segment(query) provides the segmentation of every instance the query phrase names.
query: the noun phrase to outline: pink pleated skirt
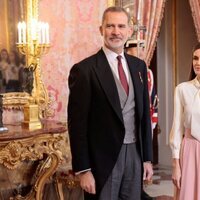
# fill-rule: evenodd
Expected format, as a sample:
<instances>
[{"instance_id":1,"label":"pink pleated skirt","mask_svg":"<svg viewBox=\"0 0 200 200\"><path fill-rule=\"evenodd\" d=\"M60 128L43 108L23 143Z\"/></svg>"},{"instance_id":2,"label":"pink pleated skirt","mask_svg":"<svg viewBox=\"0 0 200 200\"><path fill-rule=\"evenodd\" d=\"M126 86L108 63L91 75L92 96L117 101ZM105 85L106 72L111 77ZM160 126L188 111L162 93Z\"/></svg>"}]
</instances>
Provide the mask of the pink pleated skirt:
<instances>
[{"instance_id":1,"label":"pink pleated skirt","mask_svg":"<svg viewBox=\"0 0 200 200\"><path fill-rule=\"evenodd\" d=\"M180 156L181 172L182 173L181 180L181 189L177 191L176 192L175 199L178 200L200 200L200 141L191 136L191 132L190 129L186 129L184 138L182 143Z\"/></svg>"}]
</instances>

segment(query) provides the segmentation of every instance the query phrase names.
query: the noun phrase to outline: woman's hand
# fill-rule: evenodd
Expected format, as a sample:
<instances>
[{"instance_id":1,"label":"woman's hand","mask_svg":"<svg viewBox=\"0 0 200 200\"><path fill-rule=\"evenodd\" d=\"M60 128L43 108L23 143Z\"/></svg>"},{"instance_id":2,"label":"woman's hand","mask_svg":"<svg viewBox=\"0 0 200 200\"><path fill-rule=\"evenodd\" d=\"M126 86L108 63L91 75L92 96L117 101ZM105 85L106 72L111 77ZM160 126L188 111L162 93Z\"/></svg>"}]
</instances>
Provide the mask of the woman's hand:
<instances>
[{"instance_id":1,"label":"woman's hand","mask_svg":"<svg viewBox=\"0 0 200 200\"><path fill-rule=\"evenodd\" d=\"M172 180L175 186L179 189L180 189L181 185L181 175L180 160L178 159L173 159L172 168L173 166L172 171Z\"/></svg>"}]
</instances>

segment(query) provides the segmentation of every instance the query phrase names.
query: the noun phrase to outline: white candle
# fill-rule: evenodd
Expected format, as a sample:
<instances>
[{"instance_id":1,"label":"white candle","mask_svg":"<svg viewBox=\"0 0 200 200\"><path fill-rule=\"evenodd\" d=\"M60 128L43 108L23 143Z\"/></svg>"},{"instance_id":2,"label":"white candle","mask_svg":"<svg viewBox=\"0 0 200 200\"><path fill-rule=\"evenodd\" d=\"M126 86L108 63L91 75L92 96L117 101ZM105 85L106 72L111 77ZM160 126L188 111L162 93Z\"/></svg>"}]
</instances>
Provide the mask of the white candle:
<instances>
[{"instance_id":1,"label":"white candle","mask_svg":"<svg viewBox=\"0 0 200 200\"><path fill-rule=\"evenodd\" d=\"M22 22L22 27L23 41L22 41L25 45L26 41L26 23L24 22Z\"/></svg>"},{"instance_id":2,"label":"white candle","mask_svg":"<svg viewBox=\"0 0 200 200\"><path fill-rule=\"evenodd\" d=\"M45 30L46 36L46 44L49 44L49 25L50 24L46 23L46 32Z\"/></svg>"},{"instance_id":3,"label":"white candle","mask_svg":"<svg viewBox=\"0 0 200 200\"><path fill-rule=\"evenodd\" d=\"M18 43L21 44L22 43L21 38L21 34L22 26L20 21L18 24Z\"/></svg>"}]
</instances>

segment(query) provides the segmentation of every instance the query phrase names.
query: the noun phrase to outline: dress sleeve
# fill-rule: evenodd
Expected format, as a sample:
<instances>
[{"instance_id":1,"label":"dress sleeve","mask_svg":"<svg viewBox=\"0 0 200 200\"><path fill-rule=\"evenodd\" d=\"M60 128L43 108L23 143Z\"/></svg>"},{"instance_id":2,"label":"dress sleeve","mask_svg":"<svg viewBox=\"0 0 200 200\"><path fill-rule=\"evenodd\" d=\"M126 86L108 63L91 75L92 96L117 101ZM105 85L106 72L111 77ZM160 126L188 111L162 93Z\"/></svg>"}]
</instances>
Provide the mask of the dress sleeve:
<instances>
[{"instance_id":1,"label":"dress sleeve","mask_svg":"<svg viewBox=\"0 0 200 200\"><path fill-rule=\"evenodd\" d=\"M181 94L180 88L178 85L175 90L174 97L174 112L173 123L172 128L170 134L170 145L172 152L172 157L178 159L179 159L180 149L183 136L184 131L183 110L183 104L181 98L182 97Z\"/></svg>"}]
</instances>

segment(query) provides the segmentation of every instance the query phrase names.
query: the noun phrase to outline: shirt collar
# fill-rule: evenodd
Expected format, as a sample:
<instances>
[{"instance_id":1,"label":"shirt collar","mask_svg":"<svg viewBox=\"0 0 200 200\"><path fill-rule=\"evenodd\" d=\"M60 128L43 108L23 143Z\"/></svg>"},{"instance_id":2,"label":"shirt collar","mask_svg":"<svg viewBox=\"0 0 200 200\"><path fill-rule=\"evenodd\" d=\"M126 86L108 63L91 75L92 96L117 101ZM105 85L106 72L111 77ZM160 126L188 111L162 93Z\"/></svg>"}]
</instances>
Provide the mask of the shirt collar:
<instances>
[{"instance_id":1,"label":"shirt collar","mask_svg":"<svg viewBox=\"0 0 200 200\"><path fill-rule=\"evenodd\" d=\"M199 89L200 89L200 83L198 79L197 80L197 75L193 80L194 85Z\"/></svg>"},{"instance_id":2,"label":"shirt collar","mask_svg":"<svg viewBox=\"0 0 200 200\"><path fill-rule=\"evenodd\" d=\"M103 48L104 54L105 52L106 57L108 57L108 58L113 60L116 59L117 56L120 55L121 55L124 60L125 58L124 52L123 50L121 54L118 54L114 52L109 49L104 45Z\"/></svg>"}]
</instances>

